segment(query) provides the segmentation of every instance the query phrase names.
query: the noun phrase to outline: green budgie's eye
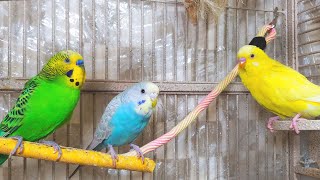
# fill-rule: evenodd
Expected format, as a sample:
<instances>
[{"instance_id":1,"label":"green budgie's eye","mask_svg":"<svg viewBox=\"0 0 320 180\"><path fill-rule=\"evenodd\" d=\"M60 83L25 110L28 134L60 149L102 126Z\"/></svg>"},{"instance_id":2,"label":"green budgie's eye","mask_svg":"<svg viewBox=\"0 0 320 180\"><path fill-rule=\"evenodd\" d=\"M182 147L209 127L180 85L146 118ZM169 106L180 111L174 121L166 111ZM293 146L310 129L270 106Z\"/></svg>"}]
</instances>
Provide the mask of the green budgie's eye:
<instances>
[{"instance_id":1,"label":"green budgie's eye","mask_svg":"<svg viewBox=\"0 0 320 180\"><path fill-rule=\"evenodd\" d=\"M145 93L145 90L143 89L142 88L141 93Z\"/></svg>"},{"instance_id":2,"label":"green budgie's eye","mask_svg":"<svg viewBox=\"0 0 320 180\"><path fill-rule=\"evenodd\" d=\"M68 58L66 59L65 60L66 63L70 63L70 59Z\"/></svg>"}]
</instances>

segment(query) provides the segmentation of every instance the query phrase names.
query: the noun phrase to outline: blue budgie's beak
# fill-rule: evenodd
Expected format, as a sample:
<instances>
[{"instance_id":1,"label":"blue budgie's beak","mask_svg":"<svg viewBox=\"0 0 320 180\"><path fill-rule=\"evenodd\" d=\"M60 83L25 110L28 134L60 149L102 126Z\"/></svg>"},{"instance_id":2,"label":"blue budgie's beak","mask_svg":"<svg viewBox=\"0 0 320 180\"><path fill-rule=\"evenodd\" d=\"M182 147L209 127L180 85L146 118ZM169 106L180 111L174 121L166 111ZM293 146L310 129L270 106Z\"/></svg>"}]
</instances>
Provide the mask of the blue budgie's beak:
<instances>
[{"instance_id":1,"label":"blue budgie's beak","mask_svg":"<svg viewBox=\"0 0 320 180\"><path fill-rule=\"evenodd\" d=\"M157 93L152 93L151 92L150 97L152 101L152 108L156 107L157 103L157 99L158 95Z\"/></svg>"},{"instance_id":2,"label":"blue budgie's beak","mask_svg":"<svg viewBox=\"0 0 320 180\"><path fill-rule=\"evenodd\" d=\"M84 66L84 61L82 60L77 60L76 63L76 65L80 66Z\"/></svg>"}]
</instances>

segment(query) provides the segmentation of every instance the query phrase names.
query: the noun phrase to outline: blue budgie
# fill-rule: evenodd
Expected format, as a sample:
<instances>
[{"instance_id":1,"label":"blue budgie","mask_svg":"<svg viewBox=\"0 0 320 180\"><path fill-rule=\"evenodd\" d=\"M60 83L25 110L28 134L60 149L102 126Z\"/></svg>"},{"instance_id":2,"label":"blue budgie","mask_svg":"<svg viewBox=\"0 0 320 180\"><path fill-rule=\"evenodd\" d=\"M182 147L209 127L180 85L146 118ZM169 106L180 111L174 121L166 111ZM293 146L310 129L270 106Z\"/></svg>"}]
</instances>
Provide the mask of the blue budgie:
<instances>
[{"instance_id":1,"label":"blue budgie","mask_svg":"<svg viewBox=\"0 0 320 180\"><path fill-rule=\"evenodd\" d=\"M93 139L87 148L89 150L94 150L99 151L107 147L112 157L115 166L117 155L112 147L116 146L120 146L130 144L130 147L135 150L142 159L143 160L143 155L138 146L132 143L144 129L148 123L151 116L156 106L159 93L159 89L158 86L151 82L140 82L130 87L123 92L114 97L111 101L106 108L96 129L95 134ZM79 165L69 177L70 178L76 173L80 166Z\"/></svg>"}]
</instances>

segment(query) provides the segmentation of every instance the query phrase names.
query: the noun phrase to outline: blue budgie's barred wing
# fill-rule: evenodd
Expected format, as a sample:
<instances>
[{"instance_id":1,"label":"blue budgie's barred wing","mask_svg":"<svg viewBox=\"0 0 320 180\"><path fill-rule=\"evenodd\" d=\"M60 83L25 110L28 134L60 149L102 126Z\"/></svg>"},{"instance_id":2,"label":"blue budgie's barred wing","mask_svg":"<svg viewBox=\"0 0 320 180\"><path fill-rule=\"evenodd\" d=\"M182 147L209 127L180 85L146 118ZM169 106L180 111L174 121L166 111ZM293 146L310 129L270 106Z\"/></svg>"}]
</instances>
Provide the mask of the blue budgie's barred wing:
<instances>
[{"instance_id":1,"label":"blue budgie's barred wing","mask_svg":"<svg viewBox=\"0 0 320 180\"><path fill-rule=\"evenodd\" d=\"M112 118L113 114L115 113L117 109L121 104L121 98L122 94L120 94L115 97L112 100L107 106L96 129L95 134L93 139L87 148L91 150L95 148L105 139L107 139L110 134L112 129L110 128L109 123Z\"/></svg>"}]
</instances>

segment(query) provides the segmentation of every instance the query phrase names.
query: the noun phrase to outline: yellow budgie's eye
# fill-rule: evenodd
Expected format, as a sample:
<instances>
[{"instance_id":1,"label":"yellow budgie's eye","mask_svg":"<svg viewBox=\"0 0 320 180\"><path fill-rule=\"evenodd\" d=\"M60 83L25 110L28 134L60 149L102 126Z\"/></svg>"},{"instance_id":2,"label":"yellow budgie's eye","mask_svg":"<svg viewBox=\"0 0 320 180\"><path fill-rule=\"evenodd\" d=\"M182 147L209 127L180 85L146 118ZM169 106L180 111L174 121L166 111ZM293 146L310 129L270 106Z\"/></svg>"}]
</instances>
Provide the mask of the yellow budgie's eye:
<instances>
[{"instance_id":1,"label":"yellow budgie's eye","mask_svg":"<svg viewBox=\"0 0 320 180\"><path fill-rule=\"evenodd\" d=\"M250 56L251 58L255 58L253 57L256 55L252 54Z\"/></svg>"}]
</instances>

